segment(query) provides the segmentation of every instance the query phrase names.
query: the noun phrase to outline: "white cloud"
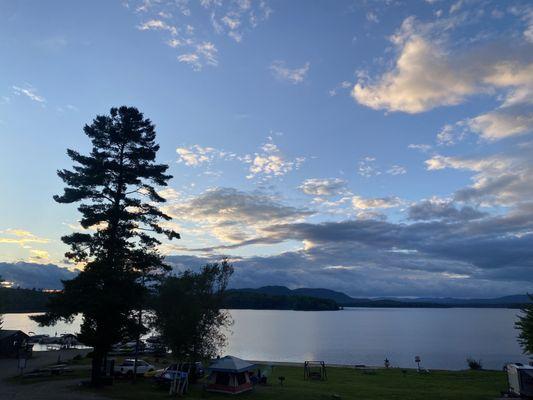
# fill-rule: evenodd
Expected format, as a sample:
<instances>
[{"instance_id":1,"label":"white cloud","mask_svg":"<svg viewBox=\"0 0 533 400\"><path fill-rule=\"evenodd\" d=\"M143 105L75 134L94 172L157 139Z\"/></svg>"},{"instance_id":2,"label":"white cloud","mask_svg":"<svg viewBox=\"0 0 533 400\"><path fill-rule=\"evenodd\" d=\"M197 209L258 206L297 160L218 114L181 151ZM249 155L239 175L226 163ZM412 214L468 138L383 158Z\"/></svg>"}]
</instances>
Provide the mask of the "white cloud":
<instances>
[{"instance_id":1,"label":"white cloud","mask_svg":"<svg viewBox=\"0 0 533 400\"><path fill-rule=\"evenodd\" d=\"M386 171L388 174L393 175L402 175L407 173L407 169L405 167L398 165L394 165Z\"/></svg>"},{"instance_id":2,"label":"white cloud","mask_svg":"<svg viewBox=\"0 0 533 400\"><path fill-rule=\"evenodd\" d=\"M271 140L262 146L262 152L251 155L247 155L242 159L246 162L250 163L248 179L251 179L259 175L264 178L277 177L283 176L294 169L298 169L305 160L303 157L298 157L293 160L289 160L284 157L277 146Z\"/></svg>"},{"instance_id":3,"label":"white cloud","mask_svg":"<svg viewBox=\"0 0 533 400\"><path fill-rule=\"evenodd\" d=\"M362 176L367 178L381 174L381 170L380 172L375 165L375 159L376 158L367 156L362 160L358 163L358 167L357 170L358 174Z\"/></svg>"},{"instance_id":4,"label":"white cloud","mask_svg":"<svg viewBox=\"0 0 533 400\"><path fill-rule=\"evenodd\" d=\"M452 29L457 20L450 20L445 24L422 24L410 17L403 21L402 27L390 38L399 51L393 68L383 74L376 79L360 78L353 88L352 95L359 103L374 109L380 109L410 113L419 113L441 106L457 105L465 101L469 96L481 93L490 94L497 90L516 90L530 85L533 80L533 63L522 62L520 53L502 53L500 48L488 46L484 49L456 50L446 46L444 41L435 34ZM526 46L523 51L529 51Z\"/></svg>"},{"instance_id":5,"label":"white cloud","mask_svg":"<svg viewBox=\"0 0 533 400\"><path fill-rule=\"evenodd\" d=\"M133 7L137 13L142 13L144 21L137 26L140 31L159 31L165 33L164 43L175 49L181 49L176 59L182 63L189 65L194 71L201 71L205 65L214 66L218 65L216 38L220 35L225 35L236 42L242 42L245 33L255 28L259 23L268 19L272 11L265 1L253 2L246 0L233 1L205 0L200 1L200 7L193 7L188 0L178 0L167 2L144 0L133 0L133 4L138 3L137 7ZM203 18L209 20L210 24L195 25L197 21Z\"/></svg>"},{"instance_id":6,"label":"white cloud","mask_svg":"<svg viewBox=\"0 0 533 400\"><path fill-rule=\"evenodd\" d=\"M178 34L177 28L166 23L165 21L157 19L152 19L145 22L138 26L138 29L142 31L151 30L161 30L170 32L170 34L174 36Z\"/></svg>"},{"instance_id":7,"label":"white cloud","mask_svg":"<svg viewBox=\"0 0 533 400\"><path fill-rule=\"evenodd\" d=\"M0 244L17 244L23 246L25 246L30 243L39 243L41 244L49 242L49 239L39 237L32 233L26 230L20 229L14 229L10 228L0 232Z\"/></svg>"},{"instance_id":8,"label":"white cloud","mask_svg":"<svg viewBox=\"0 0 533 400\"><path fill-rule=\"evenodd\" d=\"M478 116L469 120L468 124L472 131L478 133L484 138L490 140L497 140L512 136L525 134L533 131L533 108L529 106L519 106L515 107L503 107L487 113Z\"/></svg>"},{"instance_id":9,"label":"white cloud","mask_svg":"<svg viewBox=\"0 0 533 400\"><path fill-rule=\"evenodd\" d=\"M320 179L310 178L312 179L307 179L298 187L306 194L316 196L333 196L343 194L346 190L346 181L338 178Z\"/></svg>"},{"instance_id":10,"label":"white cloud","mask_svg":"<svg viewBox=\"0 0 533 400\"><path fill-rule=\"evenodd\" d=\"M403 204L403 202L400 198L396 197L369 198L364 198L360 196L354 196L352 199L352 204L354 208L358 210L381 209L392 208L397 207Z\"/></svg>"},{"instance_id":11,"label":"white cloud","mask_svg":"<svg viewBox=\"0 0 533 400\"><path fill-rule=\"evenodd\" d=\"M332 89L329 90L328 93L331 96L335 96L339 93L338 92L342 90L342 91L350 89L353 85L353 83L349 81L342 81Z\"/></svg>"},{"instance_id":12,"label":"white cloud","mask_svg":"<svg viewBox=\"0 0 533 400\"><path fill-rule=\"evenodd\" d=\"M217 55L218 51L214 44L210 42L203 42L196 45L193 52L189 53L182 54L177 57L178 61L184 63L188 64L196 71L202 70L203 65L206 64L212 66L217 66L218 62Z\"/></svg>"},{"instance_id":13,"label":"white cloud","mask_svg":"<svg viewBox=\"0 0 533 400\"><path fill-rule=\"evenodd\" d=\"M477 158L477 159L468 158L448 157L440 155L436 155L425 161L427 170L440 170L448 168L455 169L461 169L474 171L491 170L496 170L500 171L508 168L510 164L508 160L504 158L498 157Z\"/></svg>"},{"instance_id":14,"label":"white cloud","mask_svg":"<svg viewBox=\"0 0 533 400\"><path fill-rule=\"evenodd\" d=\"M176 148L176 152L178 155L177 163L183 163L188 166L195 167L210 163L217 159L232 159L237 158L235 154L223 151L210 147L203 147L196 144L189 147L180 147Z\"/></svg>"},{"instance_id":15,"label":"white cloud","mask_svg":"<svg viewBox=\"0 0 533 400\"><path fill-rule=\"evenodd\" d=\"M234 243L252 239L263 229L270 226L283 223L301 221L312 214L312 212L280 204L276 199L266 195L255 193L249 193L230 188L214 188L188 200L180 200L164 207L165 212L172 216L179 223L187 222L195 224L199 233L204 236L208 234L225 243Z\"/></svg>"},{"instance_id":16,"label":"white cloud","mask_svg":"<svg viewBox=\"0 0 533 400\"><path fill-rule=\"evenodd\" d=\"M306 78L308 72L310 67L310 63L306 62L302 67L292 69L287 67L284 61L274 61L269 67L275 77L281 80L287 81L293 84L298 84L303 83Z\"/></svg>"},{"instance_id":17,"label":"white cloud","mask_svg":"<svg viewBox=\"0 0 533 400\"><path fill-rule=\"evenodd\" d=\"M394 69L386 73L376 83L369 83L359 80L353 88L352 95L359 103L374 109L385 109L389 111L401 111L409 113L419 113L438 106L460 104L466 96L476 92L475 80L470 75L470 71L463 69L455 69L450 66L446 53L437 46L419 36L412 36L404 45L398 58Z\"/></svg>"},{"instance_id":18,"label":"white cloud","mask_svg":"<svg viewBox=\"0 0 533 400\"><path fill-rule=\"evenodd\" d=\"M377 14L371 11L370 11L366 13L366 18L368 22L377 23L379 22L379 18L378 18Z\"/></svg>"},{"instance_id":19,"label":"white cloud","mask_svg":"<svg viewBox=\"0 0 533 400\"><path fill-rule=\"evenodd\" d=\"M409 144L408 147L409 149L413 149L418 150L424 153L428 152L432 147L431 145L427 144Z\"/></svg>"},{"instance_id":20,"label":"white cloud","mask_svg":"<svg viewBox=\"0 0 533 400\"><path fill-rule=\"evenodd\" d=\"M31 100L40 103L45 103L46 99L42 96L37 93L37 90L30 85L26 85L25 87L16 86L12 86L14 94L17 95L23 95L27 97Z\"/></svg>"}]
</instances>

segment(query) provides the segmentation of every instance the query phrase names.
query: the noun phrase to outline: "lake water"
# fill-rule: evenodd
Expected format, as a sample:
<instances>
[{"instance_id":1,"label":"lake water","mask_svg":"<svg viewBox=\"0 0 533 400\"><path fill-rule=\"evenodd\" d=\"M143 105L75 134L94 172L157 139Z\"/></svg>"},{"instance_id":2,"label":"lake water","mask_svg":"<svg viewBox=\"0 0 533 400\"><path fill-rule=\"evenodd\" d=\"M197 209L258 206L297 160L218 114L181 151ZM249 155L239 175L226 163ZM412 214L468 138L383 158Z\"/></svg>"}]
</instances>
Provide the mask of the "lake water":
<instances>
[{"instance_id":1,"label":"lake water","mask_svg":"<svg viewBox=\"0 0 533 400\"><path fill-rule=\"evenodd\" d=\"M435 369L466 369L466 357L481 359L484 368L499 369L507 362L527 362L516 340L517 332L514 327L518 310L498 309L470 309L462 308L440 309L376 308L348 308L338 312L310 312L267 310L230 310L234 322L225 353L249 360L260 360L302 362L306 360L323 360L327 363L381 365L386 356L394 366L415 367L414 356L421 356L423 367ZM51 335L77 331L80 321L78 317L72 325L61 323L51 328L41 328L27 318L28 314L5 314L4 319L4 329L20 329L26 332L46 333Z\"/></svg>"}]
</instances>

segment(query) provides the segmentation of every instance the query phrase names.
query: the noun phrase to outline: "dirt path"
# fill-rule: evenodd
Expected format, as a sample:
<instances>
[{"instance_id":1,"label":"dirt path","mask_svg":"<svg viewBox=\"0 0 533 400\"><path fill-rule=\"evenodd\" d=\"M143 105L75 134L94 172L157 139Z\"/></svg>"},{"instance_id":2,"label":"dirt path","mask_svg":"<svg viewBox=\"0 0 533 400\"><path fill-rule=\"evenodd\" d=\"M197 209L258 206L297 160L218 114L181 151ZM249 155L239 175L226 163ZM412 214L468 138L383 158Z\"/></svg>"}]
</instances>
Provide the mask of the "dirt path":
<instances>
[{"instance_id":1,"label":"dirt path","mask_svg":"<svg viewBox=\"0 0 533 400\"><path fill-rule=\"evenodd\" d=\"M18 384L5 380L18 374L18 361L15 359L0 359L0 399L5 400L23 400L27 399L38 400L100 400L105 398L100 396L88 393L80 393L75 390L81 379L64 379L52 380L44 382ZM65 350L41 352L34 352L34 356L28 360L26 372L56 363L58 359L63 362L71 359L78 354L86 354L87 350L71 349L73 350Z\"/></svg>"}]
</instances>

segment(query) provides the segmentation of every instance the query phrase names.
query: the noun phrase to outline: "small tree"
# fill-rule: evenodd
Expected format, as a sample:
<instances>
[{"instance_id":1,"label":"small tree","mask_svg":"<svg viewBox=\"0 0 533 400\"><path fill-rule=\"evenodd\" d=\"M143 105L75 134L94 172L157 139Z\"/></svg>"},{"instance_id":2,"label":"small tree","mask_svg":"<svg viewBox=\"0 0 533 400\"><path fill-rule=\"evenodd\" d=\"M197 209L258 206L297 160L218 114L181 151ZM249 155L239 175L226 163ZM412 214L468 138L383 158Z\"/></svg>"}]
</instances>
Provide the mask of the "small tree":
<instances>
[{"instance_id":1,"label":"small tree","mask_svg":"<svg viewBox=\"0 0 533 400\"><path fill-rule=\"evenodd\" d=\"M154 326L158 330L176 358L183 360L197 361L214 357L225 344L226 340L223 329L231 324L230 316L226 311L222 310L225 293L230 276L233 272L233 267L225 260L220 263L205 265L199 273L187 271L178 276L167 277L158 288L154 303Z\"/></svg>"},{"instance_id":2,"label":"small tree","mask_svg":"<svg viewBox=\"0 0 533 400\"><path fill-rule=\"evenodd\" d=\"M471 370L482 370L482 365L481 360L476 360L472 358L467 358L467 360L466 360L468 365Z\"/></svg>"},{"instance_id":3,"label":"small tree","mask_svg":"<svg viewBox=\"0 0 533 400\"><path fill-rule=\"evenodd\" d=\"M518 338L519 343L522 347L524 354L533 355L533 295L528 294L529 300L530 298L530 303L526 304L522 309L522 314L518 316L518 320L515 324L515 328L520 331Z\"/></svg>"},{"instance_id":4,"label":"small tree","mask_svg":"<svg viewBox=\"0 0 533 400\"><path fill-rule=\"evenodd\" d=\"M82 342L93 347L92 383L99 383L102 362L112 345L126 338L136 338L144 328L137 317L147 301L147 291L144 283L159 276L162 271L169 269L156 249L160 242L152 234L163 234L170 239L179 238L179 234L160 225L160 221L171 219L157 208L157 204L166 201L156 191L155 186L165 186L171 177L165 173L169 166L155 162L159 146L155 141L155 126L135 108L123 106L119 108L112 108L109 115L97 116L91 124L84 127L84 131L93 144L90 154L84 155L70 149L66 152L75 164L72 169L58 171L58 175L66 184L63 195L53 196L58 203L81 203L77 210L83 215L79 223L84 229L93 229L93 233L75 233L61 238L70 248L65 257L86 266L75 279L63 282L65 290L51 299L48 313L33 318L42 325L52 325L60 319L71 320L76 313L83 313L83 320L79 337Z\"/></svg>"}]
</instances>

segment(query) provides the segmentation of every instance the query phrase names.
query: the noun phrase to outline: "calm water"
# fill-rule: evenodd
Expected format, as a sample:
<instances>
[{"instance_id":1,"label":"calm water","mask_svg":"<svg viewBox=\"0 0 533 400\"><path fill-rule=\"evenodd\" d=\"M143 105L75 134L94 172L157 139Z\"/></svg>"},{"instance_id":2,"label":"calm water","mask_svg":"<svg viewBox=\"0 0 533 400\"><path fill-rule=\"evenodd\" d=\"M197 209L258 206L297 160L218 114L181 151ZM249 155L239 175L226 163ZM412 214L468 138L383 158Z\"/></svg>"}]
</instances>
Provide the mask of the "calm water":
<instances>
[{"instance_id":1,"label":"calm water","mask_svg":"<svg viewBox=\"0 0 533 400\"><path fill-rule=\"evenodd\" d=\"M513 327L518 310L496 309L395 309L352 308L336 312L308 312L265 310L230 310L234 320L226 353L247 359L302 362L306 360L323 360L328 363L382 365L384 358L389 358L394 366L415 367L414 356L420 355L423 366L428 368L461 369L466 367L465 358L470 357L481 359L485 368L500 369L504 363L512 361L526 361L516 340L517 333ZM72 325L62 323L50 328L40 328L27 318L28 314L5 314L4 319L4 329L21 329L27 332L58 334L77 331L80 321L79 317Z\"/></svg>"}]
</instances>

